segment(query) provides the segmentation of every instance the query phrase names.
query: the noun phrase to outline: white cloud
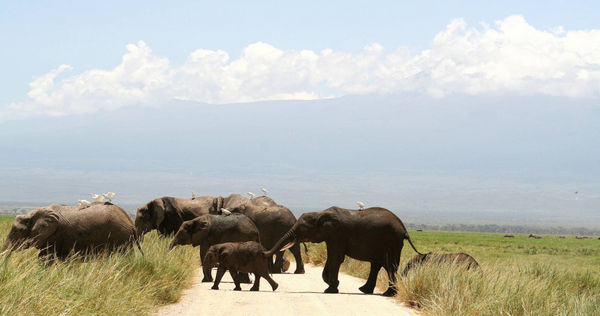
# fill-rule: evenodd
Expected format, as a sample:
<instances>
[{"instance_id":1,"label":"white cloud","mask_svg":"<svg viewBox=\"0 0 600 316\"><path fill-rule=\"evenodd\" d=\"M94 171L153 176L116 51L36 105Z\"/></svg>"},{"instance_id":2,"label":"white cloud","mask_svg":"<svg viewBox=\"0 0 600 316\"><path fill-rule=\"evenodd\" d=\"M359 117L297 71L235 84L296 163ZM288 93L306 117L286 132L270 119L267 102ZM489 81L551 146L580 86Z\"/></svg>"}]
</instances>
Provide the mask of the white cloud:
<instances>
[{"instance_id":1,"label":"white cloud","mask_svg":"<svg viewBox=\"0 0 600 316\"><path fill-rule=\"evenodd\" d=\"M431 48L414 54L402 47L389 52L377 43L370 44L359 53L348 53L326 49L319 52L308 50L282 50L266 43L259 42L247 46L239 58L232 60L226 51L199 49L192 52L187 61L180 65L172 66L167 58L155 56L145 42L127 45L127 51L119 65L109 70L92 69L57 80L57 76L73 69L68 65L62 65L30 83L31 89L26 100L8 105L0 116L61 115L109 110L131 105L159 104L170 99L181 99L212 103L226 103L281 99L313 99L350 94L391 93L406 91L424 92L439 97L455 93L477 94L496 93L538 94L580 97L600 97L600 30L568 31L559 26L549 31L535 29L520 16L510 16L492 26L470 27L461 19L454 20L434 38Z\"/></svg>"}]
</instances>

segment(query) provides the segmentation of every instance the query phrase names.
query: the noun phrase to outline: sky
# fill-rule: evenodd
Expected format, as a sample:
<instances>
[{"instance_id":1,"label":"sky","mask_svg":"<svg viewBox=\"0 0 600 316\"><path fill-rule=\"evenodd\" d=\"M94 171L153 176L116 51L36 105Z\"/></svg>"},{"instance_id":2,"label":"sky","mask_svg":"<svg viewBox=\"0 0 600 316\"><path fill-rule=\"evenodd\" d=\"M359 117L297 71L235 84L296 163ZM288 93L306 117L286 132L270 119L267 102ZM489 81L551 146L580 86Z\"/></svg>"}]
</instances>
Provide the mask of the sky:
<instances>
[{"instance_id":1,"label":"sky","mask_svg":"<svg viewBox=\"0 0 600 316\"><path fill-rule=\"evenodd\" d=\"M122 101L148 103L159 99L179 97L205 102L221 103L268 99L329 97L358 93L387 93L407 84L373 70L380 67L401 77L413 76L420 71L443 71L443 56L458 64L465 63L464 67L488 65L484 77L492 74L510 79L563 76L564 81L572 81L578 74L564 70L571 69L594 71L580 76L593 76L592 87L577 87L572 93L598 94L598 4L592 1L506 1L495 3L460 1L376 1L367 6L357 1L304 1L297 3L227 1L216 3L207 1L166 3L161 1L108 1L100 3L68 1L42 2L4 2L0 3L0 36L6 48L0 51L0 84L4 87L0 96L0 109L19 102L29 103L28 93L41 104L43 97L59 91L60 79L86 80L72 93L80 93L97 83L83 74L92 70L114 70L130 55L134 62L151 64L154 69L139 76L157 76L174 69L186 81L204 76L200 67L219 67L239 61L262 67L270 67L263 62L251 59L253 55L286 55L269 66L276 68L292 63L306 69L327 51L331 55L313 69L306 70L308 78L290 78L268 91L239 91L237 85L223 91L228 97L178 91L155 82L134 82L154 90L151 96L130 96L139 92L125 91L132 100ZM203 69L215 76L193 84L203 84L209 89L224 85L223 81L248 81L240 69L230 69L228 74L213 73L213 69ZM505 65L519 69L530 60L541 59L539 64L527 73L498 74ZM503 45L508 48L499 56L485 51L477 56L464 52L468 48L493 50L494 46ZM378 75L382 81L393 80L392 86L375 89L367 85ZM355 65L358 58L363 66L353 74L341 73L340 69L348 69L348 63ZM442 94L456 89L438 86L439 82L432 87L430 93ZM36 84L35 79L57 75L52 89L48 87L48 80ZM488 92L509 84L501 80L489 88L472 88ZM451 46L463 50L462 56L452 56ZM113 85L123 85L123 78L113 78ZM257 80L263 73L246 74ZM551 86L550 90L565 89L565 86ZM517 55L525 52L524 60L519 61ZM535 74L549 66L547 73ZM345 77L355 83L340 82ZM472 64L460 58L475 59ZM430 50L432 56L421 56ZM446 84L451 78L441 78ZM104 98L103 92L94 97ZM257 89L248 83L249 90ZM356 78L367 78L357 83ZM134 68L145 66L129 65Z\"/></svg>"},{"instance_id":2,"label":"sky","mask_svg":"<svg viewBox=\"0 0 600 316\"><path fill-rule=\"evenodd\" d=\"M355 199L401 208L419 214L425 210L524 214L534 218L545 209L552 209L556 219L572 211L590 217L600 206L598 135L600 131L600 4L592 1L514 1L492 2L454 1L340 1L305 1L296 3L232 1L215 2L107 1L100 3L68 1L0 2L0 85L0 201L76 201L89 191L118 189L123 202L134 204L162 194L183 195L196 186L197 193L223 194L266 185L287 204L315 210L326 200L351 208Z\"/></svg>"}]
</instances>

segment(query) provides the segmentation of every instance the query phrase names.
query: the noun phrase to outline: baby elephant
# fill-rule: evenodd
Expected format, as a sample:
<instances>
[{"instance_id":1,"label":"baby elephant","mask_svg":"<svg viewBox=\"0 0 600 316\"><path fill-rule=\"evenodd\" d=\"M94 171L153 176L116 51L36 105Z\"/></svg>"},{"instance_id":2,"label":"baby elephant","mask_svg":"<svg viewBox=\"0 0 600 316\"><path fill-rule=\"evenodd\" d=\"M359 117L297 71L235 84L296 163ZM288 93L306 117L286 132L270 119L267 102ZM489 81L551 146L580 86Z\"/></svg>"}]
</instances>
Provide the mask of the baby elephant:
<instances>
[{"instance_id":1,"label":"baby elephant","mask_svg":"<svg viewBox=\"0 0 600 316\"><path fill-rule=\"evenodd\" d=\"M423 263L427 262L440 263L445 262L450 263L454 263L466 266L467 270L477 268L480 266L475 259L471 256L465 253L457 253L441 254L429 252L425 254L418 254L413 257L407 264L405 268L402 273L403 276L406 276L409 271L416 266Z\"/></svg>"},{"instance_id":2,"label":"baby elephant","mask_svg":"<svg viewBox=\"0 0 600 316\"><path fill-rule=\"evenodd\" d=\"M227 269L228 269L235 284L235 291L241 290L238 272L254 273L255 277L255 281L250 291L258 291L261 277L265 278L269 282L274 292L279 285L269 276L268 259L264 254L267 250L259 243L252 240L247 242L231 242L223 243L211 246L207 252L205 259L206 266L211 268L218 264L217 274L212 289L217 290L220 282Z\"/></svg>"}]
</instances>

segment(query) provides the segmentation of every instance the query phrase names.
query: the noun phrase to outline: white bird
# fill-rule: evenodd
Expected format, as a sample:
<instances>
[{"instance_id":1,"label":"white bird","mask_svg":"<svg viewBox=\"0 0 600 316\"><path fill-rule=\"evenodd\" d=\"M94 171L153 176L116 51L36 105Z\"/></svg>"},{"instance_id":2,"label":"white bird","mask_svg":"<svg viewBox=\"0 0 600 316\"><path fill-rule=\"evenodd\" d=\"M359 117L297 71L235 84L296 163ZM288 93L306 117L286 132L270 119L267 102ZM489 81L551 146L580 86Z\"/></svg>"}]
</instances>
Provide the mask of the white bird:
<instances>
[{"instance_id":1,"label":"white bird","mask_svg":"<svg viewBox=\"0 0 600 316\"><path fill-rule=\"evenodd\" d=\"M228 210L224 208L221 208L221 213L226 216L227 216L231 215L231 211Z\"/></svg>"},{"instance_id":2,"label":"white bird","mask_svg":"<svg viewBox=\"0 0 600 316\"><path fill-rule=\"evenodd\" d=\"M359 201L358 201L356 202L357 206L358 204L359 210L363 210L365 206L365 204L363 202Z\"/></svg>"},{"instance_id":3,"label":"white bird","mask_svg":"<svg viewBox=\"0 0 600 316\"><path fill-rule=\"evenodd\" d=\"M261 188L262 193L263 191L264 196L266 196L268 192L268 190L264 188Z\"/></svg>"},{"instance_id":4,"label":"white bird","mask_svg":"<svg viewBox=\"0 0 600 316\"><path fill-rule=\"evenodd\" d=\"M246 194L250 196L250 199L253 199L255 196L255 194L251 192L247 192Z\"/></svg>"},{"instance_id":5,"label":"white bird","mask_svg":"<svg viewBox=\"0 0 600 316\"><path fill-rule=\"evenodd\" d=\"M192 190L191 194L192 192L192 199L195 199L196 197L196 195Z\"/></svg>"},{"instance_id":6,"label":"white bird","mask_svg":"<svg viewBox=\"0 0 600 316\"><path fill-rule=\"evenodd\" d=\"M86 200L78 200L78 205L81 206L87 206L91 205L91 202L90 202Z\"/></svg>"},{"instance_id":7,"label":"white bird","mask_svg":"<svg viewBox=\"0 0 600 316\"><path fill-rule=\"evenodd\" d=\"M102 195L111 203L114 198L116 194L113 192L109 192Z\"/></svg>"},{"instance_id":8,"label":"white bird","mask_svg":"<svg viewBox=\"0 0 600 316\"><path fill-rule=\"evenodd\" d=\"M89 195L91 196L95 203L96 202L103 202L103 201L105 197L103 194L99 195L91 193Z\"/></svg>"}]
</instances>

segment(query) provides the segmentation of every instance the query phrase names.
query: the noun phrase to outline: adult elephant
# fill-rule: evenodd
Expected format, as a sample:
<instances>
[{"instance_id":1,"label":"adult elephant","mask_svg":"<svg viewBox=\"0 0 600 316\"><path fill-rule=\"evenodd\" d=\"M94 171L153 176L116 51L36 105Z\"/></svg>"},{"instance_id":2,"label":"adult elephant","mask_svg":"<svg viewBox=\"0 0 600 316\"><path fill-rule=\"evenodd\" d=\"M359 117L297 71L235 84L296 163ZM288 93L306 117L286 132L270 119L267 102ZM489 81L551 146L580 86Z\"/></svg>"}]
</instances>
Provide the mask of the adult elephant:
<instances>
[{"instance_id":1,"label":"adult elephant","mask_svg":"<svg viewBox=\"0 0 600 316\"><path fill-rule=\"evenodd\" d=\"M154 229L158 230L161 235L165 236L176 233L183 221L191 220L199 216L210 213L216 214L223 202L223 197L200 196L193 199L184 198L166 197L157 198L138 208L136 213L135 224L137 230L140 236L141 236Z\"/></svg>"},{"instance_id":2,"label":"adult elephant","mask_svg":"<svg viewBox=\"0 0 600 316\"><path fill-rule=\"evenodd\" d=\"M276 203L268 197L264 196L258 197L250 200L238 194L232 194L223 200L223 207L233 212L241 213L249 217L256 225L260 233L260 243L267 249L271 249L277 242L296 222L296 218L290 210L284 206ZM294 273L301 274L305 272L299 244L295 244L289 249L292 253L296 262L296 269ZM281 273L284 260L283 255L283 251L276 251L276 258L274 264L271 256L269 260L270 273Z\"/></svg>"},{"instance_id":3,"label":"adult elephant","mask_svg":"<svg viewBox=\"0 0 600 316\"><path fill-rule=\"evenodd\" d=\"M401 253L405 239L407 239L414 250L420 254L414 246L403 224L399 218L387 209L376 207L360 210L350 210L337 207L332 207L319 212L304 213L288 232L278 241L274 247L264 254L270 255L299 242L326 242L327 258L322 274L322 278L329 286L324 293L338 293L338 275L340 266L346 255L358 260L371 262L370 272L367 281L360 289L363 293L372 294L376 283L377 274L382 267L386 270L389 278L389 287L383 294L387 296L394 296L397 291L395 284Z\"/></svg>"},{"instance_id":4,"label":"adult elephant","mask_svg":"<svg viewBox=\"0 0 600 316\"><path fill-rule=\"evenodd\" d=\"M211 267L204 262L208 248L213 245L228 242L260 241L258 229L252 220L243 214L232 214L228 216L222 215L206 214L198 217L192 220L184 222L174 236L172 241L169 246L169 251L180 245L191 245L194 247L200 246L200 257L202 261L203 269L203 277L202 282L212 282ZM246 275L245 279L249 280Z\"/></svg>"},{"instance_id":5,"label":"adult elephant","mask_svg":"<svg viewBox=\"0 0 600 316\"><path fill-rule=\"evenodd\" d=\"M84 207L63 206L55 204L33 210L26 214L17 216L13 222L7 238L3 246L3 250L24 249L34 247L40 250L39 257L51 259L55 256L63 260L72 253L89 254L94 254L105 251L111 252L118 249L129 249L135 242L141 251L137 238L136 230L130 218L123 209L110 203L93 203L92 205Z\"/></svg>"}]
</instances>

